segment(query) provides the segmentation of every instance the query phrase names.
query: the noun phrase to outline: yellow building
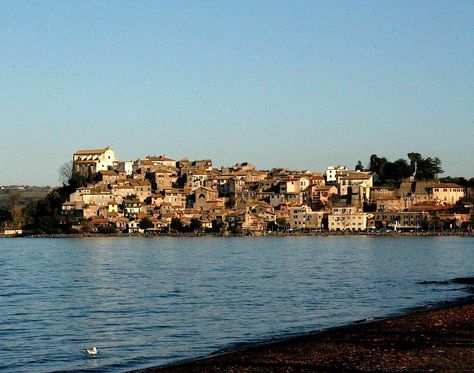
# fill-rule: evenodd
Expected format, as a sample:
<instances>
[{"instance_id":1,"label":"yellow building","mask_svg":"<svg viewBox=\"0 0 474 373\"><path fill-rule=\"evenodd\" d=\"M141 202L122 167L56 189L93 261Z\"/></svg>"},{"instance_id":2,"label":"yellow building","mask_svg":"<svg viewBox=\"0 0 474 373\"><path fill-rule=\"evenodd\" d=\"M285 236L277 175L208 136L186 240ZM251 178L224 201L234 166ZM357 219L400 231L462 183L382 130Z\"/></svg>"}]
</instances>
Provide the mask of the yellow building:
<instances>
[{"instance_id":1,"label":"yellow building","mask_svg":"<svg viewBox=\"0 0 474 373\"><path fill-rule=\"evenodd\" d=\"M453 183L435 183L426 188L428 195L430 200L442 204L454 204L464 197L465 193L463 187L457 184Z\"/></svg>"}]
</instances>

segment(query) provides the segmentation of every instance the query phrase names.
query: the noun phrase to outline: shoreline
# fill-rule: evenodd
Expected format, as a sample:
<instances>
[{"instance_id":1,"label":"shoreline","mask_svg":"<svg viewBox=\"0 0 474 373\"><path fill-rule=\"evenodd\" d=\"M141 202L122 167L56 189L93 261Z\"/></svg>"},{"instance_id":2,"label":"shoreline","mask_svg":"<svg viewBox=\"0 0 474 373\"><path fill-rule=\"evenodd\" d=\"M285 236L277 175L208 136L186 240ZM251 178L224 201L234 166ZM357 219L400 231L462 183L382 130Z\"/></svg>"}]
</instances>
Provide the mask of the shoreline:
<instances>
[{"instance_id":1,"label":"shoreline","mask_svg":"<svg viewBox=\"0 0 474 373\"><path fill-rule=\"evenodd\" d=\"M268 340L228 347L205 356L188 359L169 364L129 371L135 373L228 372L238 373L259 372L325 372L344 371L348 372L413 371L433 371L474 372L474 295L442 302L430 306L412 308L399 315L366 320L361 320L345 325L289 336L278 337Z\"/></svg>"},{"instance_id":2,"label":"shoreline","mask_svg":"<svg viewBox=\"0 0 474 373\"><path fill-rule=\"evenodd\" d=\"M318 231L314 232L283 232L255 234L238 234L230 235L218 233L185 233L169 234L171 233L155 234L127 233L113 233L109 234L99 233L59 234L30 234L8 235L0 234L0 238L104 238L108 237L125 238L200 238L222 237L229 238L235 237L246 238L258 238L281 237L349 237L474 237L474 232L405 232L401 231L379 232L339 232Z\"/></svg>"}]
</instances>

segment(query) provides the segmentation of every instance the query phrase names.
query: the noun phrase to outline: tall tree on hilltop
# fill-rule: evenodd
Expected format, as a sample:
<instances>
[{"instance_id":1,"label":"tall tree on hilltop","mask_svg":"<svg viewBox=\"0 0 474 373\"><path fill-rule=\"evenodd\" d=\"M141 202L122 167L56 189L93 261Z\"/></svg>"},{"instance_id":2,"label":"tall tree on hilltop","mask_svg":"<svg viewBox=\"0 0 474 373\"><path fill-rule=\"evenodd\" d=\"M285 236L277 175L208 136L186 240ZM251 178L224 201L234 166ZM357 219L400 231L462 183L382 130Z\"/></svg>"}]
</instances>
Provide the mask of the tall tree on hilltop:
<instances>
[{"instance_id":1,"label":"tall tree on hilltop","mask_svg":"<svg viewBox=\"0 0 474 373\"><path fill-rule=\"evenodd\" d=\"M384 178L387 180L392 180L397 182L401 182L405 178L409 177L411 174L411 169L407 161L403 159L399 159L394 162L388 162L384 164L383 170Z\"/></svg>"},{"instance_id":2,"label":"tall tree on hilltop","mask_svg":"<svg viewBox=\"0 0 474 373\"><path fill-rule=\"evenodd\" d=\"M417 163L421 161L422 160L421 153L411 152L407 154L408 159L410 160L410 166L412 175L415 173L417 165Z\"/></svg>"},{"instance_id":3,"label":"tall tree on hilltop","mask_svg":"<svg viewBox=\"0 0 474 373\"><path fill-rule=\"evenodd\" d=\"M381 181L385 179L383 173L383 168L386 163L387 163L387 159L385 158L379 158L376 154L372 154L370 158L369 165L369 170L372 172L376 173Z\"/></svg>"},{"instance_id":4,"label":"tall tree on hilltop","mask_svg":"<svg viewBox=\"0 0 474 373\"><path fill-rule=\"evenodd\" d=\"M434 158L429 157L425 159L422 158L417 164L416 174L415 176L417 180L429 180L437 178L438 175L444 172L441 167L441 161L438 157Z\"/></svg>"},{"instance_id":5,"label":"tall tree on hilltop","mask_svg":"<svg viewBox=\"0 0 474 373\"><path fill-rule=\"evenodd\" d=\"M361 161L359 160L356 166L355 165L355 170L360 171L364 171L364 168Z\"/></svg>"},{"instance_id":6,"label":"tall tree on hilltop","mask_svg":"<svg viewBox=\"0 0 474 373\"><path fill-rule=\"evenodd\" d=\"M417 180L427 180L436 179L438 175L444 172L441 167L441 161L438 157L432 158L423 158L420 153L412 152L407 154L409 161L403 159L399 159L393 162L388 161L387 158L379 157L375 154L371 155L369 163L369 170L377 174L380 183L383 183L387 181L398 182L414 174Z\"/></svg>"}]
</instances>

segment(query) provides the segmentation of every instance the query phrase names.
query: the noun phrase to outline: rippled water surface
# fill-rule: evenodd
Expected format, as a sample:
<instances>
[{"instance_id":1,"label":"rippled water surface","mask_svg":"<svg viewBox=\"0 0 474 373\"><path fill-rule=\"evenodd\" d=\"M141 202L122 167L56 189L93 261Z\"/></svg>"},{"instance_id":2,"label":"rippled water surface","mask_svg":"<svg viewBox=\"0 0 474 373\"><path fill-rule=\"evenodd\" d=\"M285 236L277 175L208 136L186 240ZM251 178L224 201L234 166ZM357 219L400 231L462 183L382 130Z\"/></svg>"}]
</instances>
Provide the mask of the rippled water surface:
<instances>
[{"instance_id":1,"label":"rippled water surface","mask_svg":"<svg viewBox=\"0 0 474 373\"><path fill-rule=\"evenodd\" d=\"M373 316L388 316L412 307L426 305L466 295L462 285L421 285L421 281L442 281L456 277L472 276L474 271L474 239L451 237L428 238L336 237L304 237L300 238L170 238L0 239L0 371L19 372L38 372L67 370L124 371L200 356L237 343L249 342L338 325ZM95 357L86 356L81 350L96 345L100 353Z\"/></svg>"}]
</instances>

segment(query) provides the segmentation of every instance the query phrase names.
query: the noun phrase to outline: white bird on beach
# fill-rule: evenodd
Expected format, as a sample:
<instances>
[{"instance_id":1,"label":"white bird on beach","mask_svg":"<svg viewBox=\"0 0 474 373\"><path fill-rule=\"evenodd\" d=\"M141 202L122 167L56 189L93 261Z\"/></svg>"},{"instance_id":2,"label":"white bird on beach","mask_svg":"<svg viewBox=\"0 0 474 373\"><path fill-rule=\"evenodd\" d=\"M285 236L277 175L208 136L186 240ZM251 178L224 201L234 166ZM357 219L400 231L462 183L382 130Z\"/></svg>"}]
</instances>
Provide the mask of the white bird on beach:
<instances>
[{"instance_id":1,"label":"white bird on beach","mask_svg":"<svg viewBox=\"0 0 474 373\"><path fill-rule=\"evenodd\" d=\"M96 347L93 347L85 349L85 352L89 355L97 355L98 351Z\"/></svg>"}]
</instances>

